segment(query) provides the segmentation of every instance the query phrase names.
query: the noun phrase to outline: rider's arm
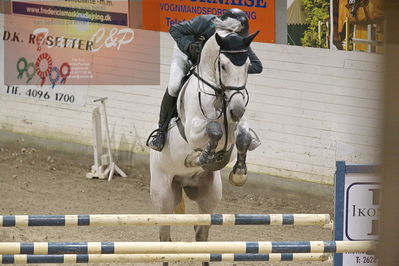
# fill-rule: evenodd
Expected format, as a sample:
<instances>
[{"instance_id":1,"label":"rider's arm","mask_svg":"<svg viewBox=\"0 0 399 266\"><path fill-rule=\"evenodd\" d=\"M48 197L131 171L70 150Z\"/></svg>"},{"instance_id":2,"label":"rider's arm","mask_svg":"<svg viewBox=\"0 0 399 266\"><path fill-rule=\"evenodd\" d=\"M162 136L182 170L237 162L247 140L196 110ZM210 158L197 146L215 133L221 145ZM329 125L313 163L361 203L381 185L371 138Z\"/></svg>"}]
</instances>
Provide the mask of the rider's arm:
<instances>
[{"instance_id":1,"label":"rider's arm","mask_svg":"<svg viewBox=\"0 0 399 266\"><path fill-rule=\"evenodd\" d=\"M250 65L248 71L249 74L257 74L262 72L263 68L262 64L258 57L256 55L251 48L252 47L248 47L248 54L250 61Z\"/></svg>"},{"instance_id":2,"label":"rider's arm","mask_svg":"<svg viewBox=\"0 0 399 266\"><path fill-rule=\"evenodd\" d=\"M197 34L199 34L201 23L201 16L197 16L191 20L181 22L170 27L169 32L173 38L176 42L178 46L183 52L187 53L188 49L188 46L195 41L195 38Z\"/></svg>"}]
</instances>

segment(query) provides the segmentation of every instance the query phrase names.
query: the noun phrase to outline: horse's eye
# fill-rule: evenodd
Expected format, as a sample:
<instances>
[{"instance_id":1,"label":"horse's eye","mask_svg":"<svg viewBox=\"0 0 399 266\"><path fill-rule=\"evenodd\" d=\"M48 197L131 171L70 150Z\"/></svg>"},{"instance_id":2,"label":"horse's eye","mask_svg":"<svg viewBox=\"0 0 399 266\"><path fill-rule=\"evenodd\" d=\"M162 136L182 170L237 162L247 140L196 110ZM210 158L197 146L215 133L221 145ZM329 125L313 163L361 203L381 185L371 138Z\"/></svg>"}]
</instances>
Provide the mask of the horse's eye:
<instances>
[{"instance_id":1,"label":"horse's eye","mask_svg":"<svg viewBox=\"0 0 399 266\"><path fill-rule=\"evenodd\" d=\"M226 69L225 65L223 65L221 66L222 70L226 70Z\"/></svg>"}]
</instances>

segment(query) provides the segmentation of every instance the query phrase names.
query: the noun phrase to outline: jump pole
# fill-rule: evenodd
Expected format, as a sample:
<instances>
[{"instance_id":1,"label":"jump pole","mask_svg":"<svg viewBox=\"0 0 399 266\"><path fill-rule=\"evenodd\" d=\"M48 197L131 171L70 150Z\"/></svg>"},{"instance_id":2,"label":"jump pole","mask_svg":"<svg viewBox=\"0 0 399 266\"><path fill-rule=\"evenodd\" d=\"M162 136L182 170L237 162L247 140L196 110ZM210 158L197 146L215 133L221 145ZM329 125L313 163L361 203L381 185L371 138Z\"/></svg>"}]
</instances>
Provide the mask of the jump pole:
<instances>
[{"instance_id":1,"label":"jump pole","mask_svg":"<svg viewBox=\"0 0 399 266\"><path fill-rule=\"evenodd\" d=\"M329 254L317 253L308 254L296 253L292 254L288 253L283 254L87 254L83 254L77 255L73 254L53 255L0 255L0 264L11 264L64 263L121 263L166 262L242 262L257 261L257 262L266 261L326 261L330 259Z\"/></svg>"},{"instance_id":2,"label":"jump pole","mask_svg":"<svg viewBox=\"0 0 399 266\"><path fill-rule=\"evenodd\" d=\"M256 254L261 253L354 253L371 253L376 251L376 241L312 241L290 242L261 242L32 242L28 243L12 242L0 242L0 254L5 255L28 254L38 255L57 254L154 254L199 253L210 253L214 254L229 253L252 253Z\"/></svg>"},{"instance_id":3,"label":"jump pole","mask_svg":"<svg viewBox=\"0 0 399 266\"><path fill-rule=\"evenodd\" d=\"M129 225L133 226L154 225L250 225L294 225L325 226L331 225L330 215L326 214L127 214L103 215L28 215L0 216L0 227L44 226L106 226Z\"/></svg>"}]
</instances>

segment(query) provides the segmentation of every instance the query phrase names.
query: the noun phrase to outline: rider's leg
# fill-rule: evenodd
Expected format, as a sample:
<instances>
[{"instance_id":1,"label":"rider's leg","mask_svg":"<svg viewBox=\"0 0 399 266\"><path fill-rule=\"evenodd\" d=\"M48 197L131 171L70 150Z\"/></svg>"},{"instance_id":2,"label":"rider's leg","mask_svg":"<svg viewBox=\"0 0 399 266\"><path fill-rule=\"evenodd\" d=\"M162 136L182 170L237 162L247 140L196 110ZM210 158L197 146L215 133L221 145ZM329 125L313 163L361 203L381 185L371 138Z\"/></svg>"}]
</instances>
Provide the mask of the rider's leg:
<instances>
[{"instance_id":1,"label":"rider's leg","mask_svg":"<svg viewBox=\"0 0 399 266\"><path fill-rule=\"evenodd\" d=\"M159 128L152 134L147 142L147 146L155 150L160 151L163 149L165 143L167 127L169 122L172 117L177 101L177 97L181 87L181 82L183 78L188 72L191 65L189 61L187 56L175 45L171 65L170 72L170 76L167 89L162 100L160 111L159 120L158 124Z\"/></svg>"},{"instance_id":2,"label":"rider's leg","mask_svg":"<svg viewBox=\"0 0 399 266\"><path fill-rule=\"evenodd\" d=\"M157 151L161 151L163 149L165 141L165 134L168 124L168 122L172 116L174 111L174 108L176 104L177 98L170 95L168 91L169 90L166 90L162 100L159 117L158 128L158 129L153 132L147 142L147 146Z\"/></svg>"}]
</instances>

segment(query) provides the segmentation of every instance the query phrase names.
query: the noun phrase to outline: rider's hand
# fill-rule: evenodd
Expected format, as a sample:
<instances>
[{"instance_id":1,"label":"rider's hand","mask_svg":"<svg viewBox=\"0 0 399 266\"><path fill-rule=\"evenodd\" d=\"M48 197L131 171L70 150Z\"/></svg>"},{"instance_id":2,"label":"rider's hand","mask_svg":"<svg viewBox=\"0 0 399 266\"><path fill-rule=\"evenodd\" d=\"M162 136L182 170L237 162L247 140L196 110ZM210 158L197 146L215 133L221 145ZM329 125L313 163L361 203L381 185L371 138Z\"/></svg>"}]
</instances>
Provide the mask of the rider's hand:
<instances>
[{"instance_id":1,"label":"rider's hand","mask_svg":"<svg viewBox=\"0 0 399 266\"><path fill-rule=\"evenodd\" d=\"M194 42L189 45L188 49L189 55L190 53L190 58L193 63L197 63L198 60L203 46L202 43L203 42L198 41L196 42Z\"/></svg>"},{"instance_id":2,"label":"rider's hand","mask_svg":"<svg viewBox=\"0 0 399 266\"><path fill-rule=\"evenodd\" d=\"M201 42L201 43L205 43L206 40L205 36L201 35L197 37L197 40Z\"/></svg>"}]
</instances>

